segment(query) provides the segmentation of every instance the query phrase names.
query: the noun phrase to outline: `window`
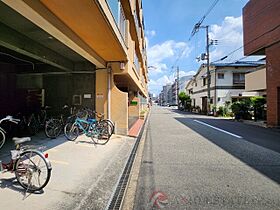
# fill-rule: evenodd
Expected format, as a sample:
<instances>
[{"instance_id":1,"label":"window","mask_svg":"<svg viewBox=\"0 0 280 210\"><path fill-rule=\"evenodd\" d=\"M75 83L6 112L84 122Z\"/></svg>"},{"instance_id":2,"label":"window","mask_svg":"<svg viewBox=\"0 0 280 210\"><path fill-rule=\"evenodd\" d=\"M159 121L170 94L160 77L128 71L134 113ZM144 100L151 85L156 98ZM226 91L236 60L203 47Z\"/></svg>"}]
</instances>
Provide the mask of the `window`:
<instances>
[{"instance_id":1,"label":"window","mask_svg":"<svg viewBox=\"0 0 280 210\"><path fill-rule=\"evenodd\" d=\"M140 66L138 58L136 51L134 51L134 62L136 69L136 70L138 73L139 75L140 73Z\"/></svg>"},{"instance_id":2,"label":"window","mask_svg":"<svg viewBox=\"0 0 280 210\"><path fill-rule=\"evenodd\" d=\"M107 2L110 8L112 14L116 22L118 22L119 18L119 0L107 0Z\"/></svg>"},{"instance_id":3,"label":"window","mask_svg":"<svg viewBox=\"0 0 280 210\"><path fill-rule=\"evenodd\" d=\"M245 84L245 73L233 73L233 84Z\"/></svg>"},{"instance_id":4,"label":"window","mask_svg":"<svg viewBox=\"0 0 280 210\"><path fill-rule=\"evenodd\" d=\"M203 86L207 85L207 80L208 80L206 76L204 79L203 77ZM211 75L209 79L210 83L211 85Z\"/></svg>"},{"instance_id":5,"label":"window","mask_svg":"<svg viewBox=\"0 0 280 210\"><path fill-rule=\"evenodd\" d=\"M120 4L120 11L119 24L119 28L121 33L123 37L124 38L125 38L126 28L126 20L122 6Z\"/></svg>"},{"instance_id":6,"label":"window","mask_svg":"<svg viewBox=\"0 0 280 210\"><path fill-rule=\"evenodd\" d=\"M218 73L218 79L224 79L224 73Z\"/></svg>"},{"instance_id":7,"label":"window","mask_svg":"<svg viewBox=\"0 0 280 210\"><path fill-rule=\"evenodd\" d=\"M115 21L118 26L123 37L124 38L125 38L126 26L126 20L122 6L120 2L120 0L106 0L107 3L110 9Z\"/></svg>"},{"instance_id":8,"label":"window","mask_svg":"<svg viewBox=\"0 0 280 210\"><path fill-rule=\"evenodd\" d=\"M203 78L203 85L204 87L207 83L207 78Z\"/></svg>"}]
</instances>

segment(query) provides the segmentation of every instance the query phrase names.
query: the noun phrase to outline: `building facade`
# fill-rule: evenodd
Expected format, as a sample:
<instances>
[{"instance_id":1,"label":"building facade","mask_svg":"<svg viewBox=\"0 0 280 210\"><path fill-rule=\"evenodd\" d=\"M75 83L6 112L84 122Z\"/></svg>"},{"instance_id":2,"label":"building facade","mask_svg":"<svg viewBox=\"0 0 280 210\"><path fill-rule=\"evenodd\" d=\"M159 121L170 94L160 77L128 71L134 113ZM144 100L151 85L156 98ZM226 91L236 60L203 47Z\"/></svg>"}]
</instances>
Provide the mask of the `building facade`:
<instances>
[{"instance_id":1,"label":"building facade","mask_svg":"<svg viewBox=\"0 0 280 210\"><path fill-rule=\"evenodd\" d=\"M243 17L244 55L266 55L266 59L267 63L266 67L267 101L267 126L279 126L280 124L280 54L280 17L279 13L280 9L280 0L270 0L262 1L250 0L243 9Z\"/></svg>"},{"instance_id":2,"label":"building facade","mask_svg":"<svg viewBox=\"0 0 280 210\"><path fill-rule=\"evenodd\" d=\"M172 85L170 84L166 84L168 85L163 86L163 88L160 94L159 95L160 105L165 106L172 103Z\"/></svg>"},{"instance_id":3,"label":"building facade","mask_svg":"<svg viewBox=\"0 0 280 210\"><path fill-rule=\"evenodd\" d=\"M245 91L250 92L255 92L257 96L262 96L266 97L267 94L266 91L267 86L266 81L266 66L261 66L258 68L256 68L256 71L249 73L245 75Z\"/></svg>"},{"instance_id":4,"label":"building facade","mask_svg":"<svg viewBox=\"0 0 280 210\"><path fill-rule=\"evenodd\" d=\"M255 93L245 92L245 74L255 71L257 67L264 64L263 62L256 62L252 63L248 62L237 62L227 64L221 63L211 64L210 69L210 98L211 110L215 107L223 106L228 102L232 103L242 98L250 97L255 95ZM201 111L206 114L207 110L207 69L206 65L202 64L196 75L188 83L186 87L186 93L191 96L192 102L192 106L196 107L199 106Z\"/></svg>"},{"instance_id":5,"label":"building facade","mask_svg":"<svg viewBox=\"0 0 280 210\"><path fill-rule=\"evenodd\" d=\"M148 81L147 70L146 44L144 34L144 25L142 4L141 0L101 0L95 1L85 0L81 1L71 0L11 1L5 0L0 2L0 26L1 30L0 39L0 79L1 115L11 114L25 109L26 98L32 91L39 95L41 106L49 105L58 110L66 103L80 108L85 106L93 108L98 112L105 113L105 117L112 119L116 124L116 132L120 134L127 134L129 127L129 122L138 118L148 96L147 85ZM16 100L21 102L11 103Z\"/></svg>"}]
</instances>

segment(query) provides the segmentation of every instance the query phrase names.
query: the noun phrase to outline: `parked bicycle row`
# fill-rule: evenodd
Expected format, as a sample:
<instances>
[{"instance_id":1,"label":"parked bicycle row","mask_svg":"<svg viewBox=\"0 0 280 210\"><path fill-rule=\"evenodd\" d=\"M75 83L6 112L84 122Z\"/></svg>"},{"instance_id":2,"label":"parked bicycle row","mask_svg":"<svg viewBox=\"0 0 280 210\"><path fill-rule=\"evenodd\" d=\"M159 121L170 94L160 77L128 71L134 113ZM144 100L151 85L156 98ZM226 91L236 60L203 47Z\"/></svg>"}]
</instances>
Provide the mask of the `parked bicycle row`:
<instances>
[{"instance_id":1,"label":"parked bicycle row","mask_svg":"<svg viewBox=\"0 0 280 210\"><path fill-rule=\"evenodd\" d=\"M31 141L31 137L21 137L23 138L14 137L12 139L15 145L15 149L11 151L11 160L4 164L0 159L0 172L9 172L14 173L19 184L28 192L32 192L41 191L48 183L50 179L52 168L50 161L48 159L48 153L43 152L44 148L31 145L22 145L25 143ZM87 108L79 110L67 117L62 114L56 118L55 117L47 118L43 115L40 115L46 118L44 127L46 135L52 138L56 137L63 131L67 139L73 141L80 135L84 134L92 139L95 144L106 144L109 140L114 131L114 126L113 122L107 119L104 119L104 115ZM7 116L0 120L0 125L4 122L20 125L23 119L18 119L11 116ZM6 131L0 126L0 149L6 141ZM33 115L34 118L37 119L37 115Z\"/></svg>"},{"instance_id":2,"label":"parked bicycle row","mask_svg":"<svg viewBox=\"0 0 280 210\"><path fill-rule=\"evenodd\" d=\"M12 117L8 116L0 120L0 147L1 148L4 144L6 140L6 135L9 134L15 136L30 136L34 135L40 131L40 130L44 130L45 134L48 138L56 138L63 133L68 140L74 141L79 135L84 134L92 139L94 143L99 144L106 144L109 140L111 136L114 132L114 123L108 119L104 119L104 115L88 108L83 108L78 110L73 108L70 108L66 105L62 107L62 111L59 116L49 116L47 111L51 109L50 107L46 107L36 114L32 113L30 116L17 115L17 117ZM12 126L12 124L17 124L16 126ZM1 126L1 125L5 123L5 126Z\"/></svg>"}]
</instances>

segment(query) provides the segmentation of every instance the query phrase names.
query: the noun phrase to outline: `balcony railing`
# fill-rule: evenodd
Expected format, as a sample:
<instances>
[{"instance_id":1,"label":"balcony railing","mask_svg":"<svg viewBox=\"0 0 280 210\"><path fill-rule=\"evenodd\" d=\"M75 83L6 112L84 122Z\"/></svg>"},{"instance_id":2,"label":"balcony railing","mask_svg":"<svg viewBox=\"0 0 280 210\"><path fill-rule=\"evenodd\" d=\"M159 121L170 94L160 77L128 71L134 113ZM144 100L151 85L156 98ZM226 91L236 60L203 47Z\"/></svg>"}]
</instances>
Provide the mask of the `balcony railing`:
<instances>
[{"instance_id":1,"label":"balcony railing","mask_svg":"<svg viewBox=\"0 0 280 210\"><path fill-rule=\"evenodd\" d=\"M121 2L118 0L106 0L107 3L114 18L115 22L118 27L121 34L123 38L123 40L125 40L126 34L126 20L123 8Z\"/></svg>"}]
</instances>

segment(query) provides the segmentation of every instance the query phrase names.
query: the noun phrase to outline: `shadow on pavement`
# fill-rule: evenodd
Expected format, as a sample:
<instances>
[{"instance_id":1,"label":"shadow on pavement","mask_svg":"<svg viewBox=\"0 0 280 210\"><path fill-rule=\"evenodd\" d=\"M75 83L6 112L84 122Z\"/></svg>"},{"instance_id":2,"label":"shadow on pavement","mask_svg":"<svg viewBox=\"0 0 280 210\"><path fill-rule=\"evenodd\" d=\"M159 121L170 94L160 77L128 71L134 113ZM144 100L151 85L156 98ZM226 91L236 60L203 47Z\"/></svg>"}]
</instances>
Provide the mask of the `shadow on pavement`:
<instances>
[{"instance_id":1,"label":"shadow on pavement","mask_svg":"<svg viewBox=\"0 0 280 210\"><path fill-rule=\"evenodd\" d=\"M3 189L8 189L18 192L24 196L24 198L28 197L29 195L34 194L43 194L44 192L43 190L30 193L29 193L25 191L27 190L25 189L21 186L20 186L15 177L11 177L13 178L1 178L0 181L0 188ZM29 194L26 196L27 193Z\"/></svg>"},{"instance_id":2,"label":"shadow on pavement","mask_svg":"<svg viewBox=\"0 0 280 210\"><path fill-rule=\"evenodd\" d=\"M43 146L46 148L43 150L47 150L53 148L66 142L68 142L68 140L63 136L65 135L61 135L55 139L51 139L46 137L43 132L42 132L30 137L32 141L24 143L24 145L34 145L37 147ZM8 138L3 146L0 150L0 160L2 160L2 162L5 162L10 160L10 150L14 150L15 148L15 146L13 140L10 138Z\"/></svg>"},{"instance_id":3,"label":"shadow on pavement","mask_svg":"<svg viewBox=\"0 0 280 210\"><path fill-rule=\"evenodd\" d=\"M280 129L278 132L278 129L266 128L254 125L245 124L241 122L235 121L231 119L210 118L205 117L205 115L196 114L183 112L178 110L171 110L174 112L180 114L184 114L188 119L199 120L211 125L237 134L242 136L247 141L274 151L278 153L280 153ZM194 116L198 116L197 118ZM192 117L187 117L190 116Z\"/></svg>"},{"instance_id":4,"label":"shadow on pavement","mask_svg":"<svg viewBox=\"0 0 280 210\"><path fill-rule=\"evenodd\" d=\"M210 119L199 117L193 117L193 114L192 117L188 117L174 118L179 122L188 127L222 149L237 158L244 163L258 171L279 184L280 184L280 159L279 154L266 149L258 146L253 137L247 139L245 135L243 137L244 131L248 133L248 129L247 124L244 128L240 129L240 126L233 125L233 124L237 122L231 122L233 127L234 127L242 132L236 133L241 136L245 139L239 139L235 137L220 132L205 126L203 130L201 126L192 120L196 120L194 119L205 122L209 124L209 120L215 121L215 119ZM223 129L221 126L226 123L220 121L220 126L215 125L214 126L212 121L210 125ZM254 144L249 143L247 142L251 140ZM256 132L254 136L260 135ZM275 139L280 135L276 134ZM219 134L219 138L217 138L217 134ZM265 148L269 148L268 144ZM277 144L280 144L279 140ZM259 131L261 136L261 131ZM230 130L228 131L235 132Z\"/></svg>"}]
</instances>

